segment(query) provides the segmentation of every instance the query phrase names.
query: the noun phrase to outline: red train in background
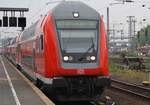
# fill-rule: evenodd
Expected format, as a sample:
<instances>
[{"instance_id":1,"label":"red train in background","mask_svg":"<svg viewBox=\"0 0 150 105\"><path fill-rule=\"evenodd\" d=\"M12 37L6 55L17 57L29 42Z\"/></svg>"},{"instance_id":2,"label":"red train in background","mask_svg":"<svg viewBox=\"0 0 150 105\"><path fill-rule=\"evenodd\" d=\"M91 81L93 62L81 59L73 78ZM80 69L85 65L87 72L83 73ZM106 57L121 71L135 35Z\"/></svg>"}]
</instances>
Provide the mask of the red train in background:
<instances>
[{"instance_id":1,"label":"red train in background","mask_svg":"<svg viewBox=\"0 0 150 105\"><path fill-rule=\"evenodd\" d=\"M103 20L99 13L93 9L86 5L80 2L71 1L67 1L59 4L54 9L49 12L45 16L30 27L22 32L23 33L13 40L14 43L12 43L5 45L5 52L6 56L10 59L27 74L35 80L38 87L49 90L47 94L55 95L58 100L63 101L92 101L98 100L105 87L110 85L110 80L108 66L108 50L106 44L106 35Z\"/></svg>"}]
</instances>

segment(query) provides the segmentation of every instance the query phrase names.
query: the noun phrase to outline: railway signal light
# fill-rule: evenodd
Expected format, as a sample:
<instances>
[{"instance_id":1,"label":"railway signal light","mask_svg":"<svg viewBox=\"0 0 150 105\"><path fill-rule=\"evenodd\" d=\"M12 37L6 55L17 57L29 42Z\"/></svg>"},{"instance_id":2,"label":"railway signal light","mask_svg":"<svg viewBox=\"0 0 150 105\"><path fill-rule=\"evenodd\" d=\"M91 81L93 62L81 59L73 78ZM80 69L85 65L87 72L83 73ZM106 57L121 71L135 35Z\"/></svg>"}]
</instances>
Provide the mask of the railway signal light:
<instances>
[{"instance_id":1,"label":"railway signal light","mask_svg":"<svg viewBox=\"0 0 150 105\"><path fill-rule=\"evenodd\" d=\"M17 27L17 18L15 17L9 17L9 26L12 27Z\"/></svg>"},{"instance_id":2,"label":"railway signal light","mask_svg":"<svg viewBox=\"0 0 150 105\"><path fill-rule=\"evenodd\" d=\"M0 19L0 27L21 27L22 29L23 30L26 26L26 18L24 16L24 12L28 12L30 10L27 8L8 8L0 7L0 13L2 10L3 14L3 17L1 21ZM19 12L20 13L20 17L18 19L15 15L16 12ZM11 13L11 16L9 17L8 18L8 13Z\"/></svg>"},{"instance_id":3,"label":"railway signal light","mask_svg":"<svg viewBox=\"0 0 150 105\"><path fill-rule=\"evenodd\" d=\"M24 17L18 17L18 27L26 27L26 18Z\"/></svg>"},{"instance_id":4,"label":"railway signal light","mask_svg":"<svg viewBox=\"0 0 150 105\"><path fill-rule=\"evenodd\" d=\"M7 16L3 16L3 27L8 27L8 17Z\"/></svg>"}]
</instances>

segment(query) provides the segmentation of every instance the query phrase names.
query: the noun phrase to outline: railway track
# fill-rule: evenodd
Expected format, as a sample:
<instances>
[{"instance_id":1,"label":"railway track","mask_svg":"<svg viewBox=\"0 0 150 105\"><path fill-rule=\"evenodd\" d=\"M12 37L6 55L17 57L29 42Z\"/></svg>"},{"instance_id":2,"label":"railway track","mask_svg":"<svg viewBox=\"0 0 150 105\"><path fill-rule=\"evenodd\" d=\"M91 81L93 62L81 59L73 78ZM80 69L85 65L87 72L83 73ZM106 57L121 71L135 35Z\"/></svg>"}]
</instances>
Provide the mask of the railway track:
<instances>
[{"instance_id":1,"label":"railway track","mask_svg":"<svg viewBox=\"0 0 150 105\"><path fill-rule=\"evenodd\" d=\"M114 100L109 96L103 96L103 99L101 96L100 100L95 102L95 101L88 102L87 100L87 102L85 101L71 102L61 102L55 101L55 103L54 101L55 105L119 105L117 104L116 104L115 100Z\"/></svg>"},{"instance_id":2,"label":"railway track","mask_svg":"<svg viewBox=\"0 0 150 105\"><path fill-rule=\"evenodd\" d=\"M103 102L69 102L71 103L67 102L65 103L55 103L55 105L116 105L115 102L109 102L105 103Z\"/></svg>"},{"instance_id":3,"label":"railway track","mask_svg":"<svg viewBox=\"0 0 150 105\"><path fill-rule=\"evenodd\" d=\"M128 83L121 81L113 79L112 80L111 88L113 88L127 93L137 96L142 97L142 98L150 100L150 88L147 88L133 84Z\"/></svg>"}]
</instances>

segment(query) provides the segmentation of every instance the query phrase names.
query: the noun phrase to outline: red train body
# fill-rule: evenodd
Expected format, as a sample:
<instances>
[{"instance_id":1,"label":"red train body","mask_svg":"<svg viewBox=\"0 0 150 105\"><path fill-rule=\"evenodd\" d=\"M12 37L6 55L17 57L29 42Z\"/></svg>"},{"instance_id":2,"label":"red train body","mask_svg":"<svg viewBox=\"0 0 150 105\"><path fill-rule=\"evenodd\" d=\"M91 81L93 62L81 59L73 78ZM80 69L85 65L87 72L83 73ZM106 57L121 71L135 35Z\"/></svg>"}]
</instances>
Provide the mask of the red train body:
<instances>
[{"instance_id":1,"label":"red train body","mask_svg":"<svg viewBox=\"0 0 150 105\"><path fill-rule=\"evenodd\" d=\"M9 52L11 56L15 56L16 59L11 59L15 64L19 66L31 77L37 82L37 86L50 90L50 94L55 94L58 100L70 100L75 101L87 100L85 101L97 100L101 94L104 88L105 87L110 85L110 82L108 66L108 50L106 44L106 35L103 20L97 12L91 8L84 4L80 2L65 2L58 4L55 9L51 11L44 17L29 28L24 31L21 35L17 37L16 42L6 48L13 49ZM12 46L15 47L8 48Z\"/></svg>"}]
</instances>

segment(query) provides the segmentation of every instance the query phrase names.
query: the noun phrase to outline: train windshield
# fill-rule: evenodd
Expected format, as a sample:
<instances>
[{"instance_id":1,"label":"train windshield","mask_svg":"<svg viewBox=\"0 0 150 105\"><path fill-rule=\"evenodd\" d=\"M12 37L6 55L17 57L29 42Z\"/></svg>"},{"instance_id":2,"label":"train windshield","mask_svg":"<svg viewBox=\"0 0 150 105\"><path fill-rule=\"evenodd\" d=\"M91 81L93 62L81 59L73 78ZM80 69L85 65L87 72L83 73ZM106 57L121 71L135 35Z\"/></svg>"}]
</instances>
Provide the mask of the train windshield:
<instances>
[{"instance_id":1,"label":"train windshield","mask_svg":"<svg viewBox=\"0 0 150 105\"><path fill-rule=\"evenodd\" d=\"M59 38L61 46L62 51L66 52L67 53L84 53L86 52L91 53L97 50L97 41L98 37L97 39L98 29L98 23L97 21L81 20L65 20L61 21L57 21L56 23L57 25L57 29L59 36Z\"/></svg>"}]
</instances>

